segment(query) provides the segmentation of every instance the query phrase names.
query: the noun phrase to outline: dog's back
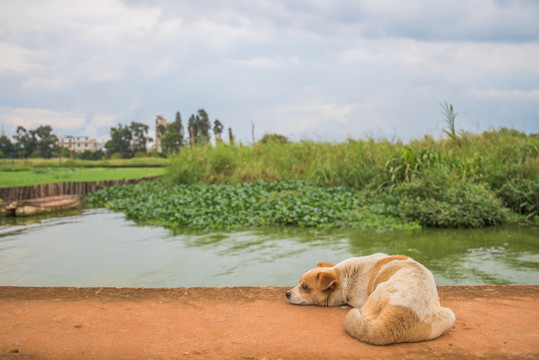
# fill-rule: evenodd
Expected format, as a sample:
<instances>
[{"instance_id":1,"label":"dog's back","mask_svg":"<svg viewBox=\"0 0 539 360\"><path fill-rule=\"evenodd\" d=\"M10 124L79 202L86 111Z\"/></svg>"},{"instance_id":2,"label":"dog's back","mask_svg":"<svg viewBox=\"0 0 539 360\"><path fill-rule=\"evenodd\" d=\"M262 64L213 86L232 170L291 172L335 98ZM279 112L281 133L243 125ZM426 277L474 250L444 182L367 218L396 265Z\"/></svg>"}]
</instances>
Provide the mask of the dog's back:
<instances>
[{"instance_id":1,"label":"dog's back","mask_svg":"<svg viewBox=\"0 0 539 360\"><path fill-rule=\"evenodd\" d=\"M369 275L367 286L367 301L360 309L356 308L352 309L347 316L345 325L348 333L359 340L372 344L381 345L403 342L415 342L437 338L451 326L455 320L455 315L450 309L440 306L436 286L431 272L422 265L405 256L398 255L383 258L377 261Z\"/></svg>"}]
</instances>

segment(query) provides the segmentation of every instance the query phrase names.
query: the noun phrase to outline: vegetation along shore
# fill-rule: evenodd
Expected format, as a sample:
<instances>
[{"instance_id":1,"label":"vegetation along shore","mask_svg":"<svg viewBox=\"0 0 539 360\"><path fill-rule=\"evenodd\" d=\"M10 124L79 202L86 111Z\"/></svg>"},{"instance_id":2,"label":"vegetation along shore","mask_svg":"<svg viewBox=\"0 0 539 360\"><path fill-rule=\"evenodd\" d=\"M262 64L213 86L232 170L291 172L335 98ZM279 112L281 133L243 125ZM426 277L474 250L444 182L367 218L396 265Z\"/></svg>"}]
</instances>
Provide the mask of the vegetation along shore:
<instances>
[{"instance_id":1,"label":"vegetation along shore","mask_svg":"<svg viewBox=\"0 0 539 360\"><path fill-rule=\"evenodd\" d=\"M322 227L344 227L406 229L417 229L423 227L481 227L513 222L537 223L539 200L539 137L504 128L476 134L456 133L449 128L446 139L438 140L428 137L408 142L368 139L337 143L306 141L290 142L281 135L268 135L252 146L217 143L214 147L208 143L182 149L171 160L162 181L104 189L86 197L88 203L126 212L129 217L142 221L173 227L179 226L198 229L230 228L248 226L287 225Z\"/></svg>"}]
</instances>

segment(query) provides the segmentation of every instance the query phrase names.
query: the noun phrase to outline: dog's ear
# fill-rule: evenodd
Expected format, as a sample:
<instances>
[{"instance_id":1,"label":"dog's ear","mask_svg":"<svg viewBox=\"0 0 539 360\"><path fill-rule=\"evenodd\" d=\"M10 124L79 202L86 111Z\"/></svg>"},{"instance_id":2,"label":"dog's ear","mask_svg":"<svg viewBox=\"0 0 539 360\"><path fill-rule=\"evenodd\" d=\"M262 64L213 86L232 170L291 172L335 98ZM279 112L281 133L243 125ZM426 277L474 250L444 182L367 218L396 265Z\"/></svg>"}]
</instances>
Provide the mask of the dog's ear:
<instances>
[{"instance_id":1,"label":"dog's ear","mask_svg":"<svg viewBox=\"0 0 539 360\"><path fill-rule=\"evenodd\" d=\"M333 267L336 265L329 263L325 262L321 262L317 264L317 267Z\"/></svg>"},{"instance_id":2,"label":"dog's ear","mask_svg":"<svg viewBox=\"0 0 539 360\"><path fill-rule=\"evenodd\" d=\"M335 271L328 270L330 271L321 271L318 275L318 285L320 290L324 291L329 289L333 290L336 287L338 283L337 275Z\"/></svg>"}]
</instances>

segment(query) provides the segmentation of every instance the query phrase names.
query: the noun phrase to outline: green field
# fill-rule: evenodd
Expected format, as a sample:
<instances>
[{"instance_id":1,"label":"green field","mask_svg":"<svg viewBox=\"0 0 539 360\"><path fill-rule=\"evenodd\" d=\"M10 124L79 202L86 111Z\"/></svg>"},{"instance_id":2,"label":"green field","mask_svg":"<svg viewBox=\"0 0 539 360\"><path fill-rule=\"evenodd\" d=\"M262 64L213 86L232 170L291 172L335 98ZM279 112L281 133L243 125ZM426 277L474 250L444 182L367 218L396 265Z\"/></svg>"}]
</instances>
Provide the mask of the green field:
<instances>
[{"instance_id":1,"label":"green field","mask_svg":"<svg viewBox=\"0 0 539 360\"><path fill-rule=\"evenodd\" d=\"M143 158L121 159L109 159L93 161L94 160L74 160L66 158L44 159L37 158L23 159L0 159L0 171L9 171L32 170L38 168L89 168L112 167L164 167L169 164L169 160L165 158L155 157L141 157Z\"/></svg>"},{"instance_id":2,"label":"green field","mask_svg":"<svg viewBox=\"0 0 539 360\"><path fill-rule=\"evenodd\" d=\"M87 168L37 167L32 170L8 171L4 170L0 172L0 188L20 186L25 186L63 182L74 182L97 181L110 180L133 179L147 177L160 176L165 172L165 168L161 167L149 168Z\"/></svg>"}]
</instances>

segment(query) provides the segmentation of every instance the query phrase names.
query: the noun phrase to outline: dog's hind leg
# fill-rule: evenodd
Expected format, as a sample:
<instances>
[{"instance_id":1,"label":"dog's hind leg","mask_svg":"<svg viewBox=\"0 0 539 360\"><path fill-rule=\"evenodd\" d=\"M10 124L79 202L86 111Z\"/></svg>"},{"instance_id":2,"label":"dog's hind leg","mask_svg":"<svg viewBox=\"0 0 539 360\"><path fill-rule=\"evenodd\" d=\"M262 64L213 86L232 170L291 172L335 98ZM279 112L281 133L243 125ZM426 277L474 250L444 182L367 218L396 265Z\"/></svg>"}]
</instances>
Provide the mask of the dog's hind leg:
<instances>
[{"instance_id":1,"label":"dog's hind leg","mask_svg":"<svg viewBox=\"0 0 539 360\"><path fill-rule=\"evenodd\" d=\"M348 314L346 318L345 325L346 331L353 337L364 342L375 345L386 345L398 342L402 334L405 330L402 323L396 322L388 322L383 320L378 316L374 317L362 308L363 309L352 309Z\"/></svg>"},{"instance_id":2,"label":"dog's hind leg","mask_svg":"<svg viewBox=\"0 0 539 360\"><path fill-rule=\"evenodd\" d=\"M455 315L451 309L444 307L440 307L438 311L433 315L427 318L426 322L430 324L431 328L431 333L428 339L434 339L440 336L452 326L455 321Z\"/></svg>"},{"instance_id":3,"label":"dog's hind leg","mask_svg":"<svg viewBox=\"0 0 539 360\"><path fill-rule=\"evenodd\" d=\"M368 343L367 339L368 327L368 321L363 316L360 309L356 308L352 308L348 313L346 317L345 324L345 328L348 333L353 337L357 339Z\"/></svg>"},{"instance_id":4,"label":"dog's hind leg","mask_svg":"<svg viewBox=\"0 0 539 360\"><path fill-rule=\"evenodd\" d=\"M432 329L431 325L420 320L416 314L408 308L402 306L392 305L385 302L376 302L368 300L367 303L360 309L353 309L348 313L345 323L345 328L350 335L361 341L376 345L384 345L403 342L415 342L431 339Z\"/></svg>"}]
</instances>

